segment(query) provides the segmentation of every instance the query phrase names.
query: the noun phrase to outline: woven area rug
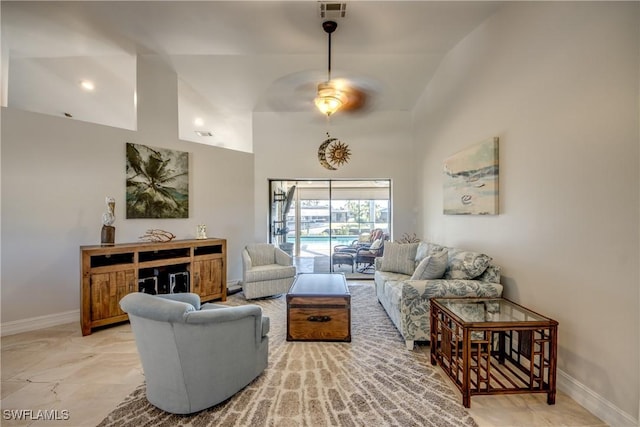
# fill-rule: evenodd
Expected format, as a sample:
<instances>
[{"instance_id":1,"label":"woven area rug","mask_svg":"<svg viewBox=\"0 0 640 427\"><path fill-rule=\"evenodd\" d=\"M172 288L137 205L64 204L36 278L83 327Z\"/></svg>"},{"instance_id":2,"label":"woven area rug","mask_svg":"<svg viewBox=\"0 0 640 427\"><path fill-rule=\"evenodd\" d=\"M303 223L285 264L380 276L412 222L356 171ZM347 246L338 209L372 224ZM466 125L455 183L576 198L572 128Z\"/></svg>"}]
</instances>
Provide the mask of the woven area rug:
<instances>
[{"instance_id":1,"label":"woven area rug","mask_svg":"<svg viewBox=\"0 0 640 427\"><path fill-rule=\"evenodd\" d=\"M248 386L228 400L212 408L187 416L169 414L156 408L146 400L144 384L140 386L101 422L100 426L288 426L419 426L452 427L477 425L441 375L430 363L428 346L418 346L412 351L406 350L403 340L376 299L372 284L349 286L352 297L352 343L316 342L286 342L286 305L284 296L249 302L261 306L271 320L269 362L268 368ZM248 304L241 292L228 298L227 305Z\"/></svg>"}]
</instances>

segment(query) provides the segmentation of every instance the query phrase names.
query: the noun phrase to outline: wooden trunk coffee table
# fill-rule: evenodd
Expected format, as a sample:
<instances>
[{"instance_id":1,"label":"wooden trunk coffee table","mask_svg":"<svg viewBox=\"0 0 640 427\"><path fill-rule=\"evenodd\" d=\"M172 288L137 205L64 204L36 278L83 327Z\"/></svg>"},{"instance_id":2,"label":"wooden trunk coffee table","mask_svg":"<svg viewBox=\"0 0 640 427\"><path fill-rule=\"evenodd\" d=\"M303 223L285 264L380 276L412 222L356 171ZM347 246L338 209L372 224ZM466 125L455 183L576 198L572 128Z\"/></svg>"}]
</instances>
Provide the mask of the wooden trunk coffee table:
<instances>
[{"instance_id":1,"label":"wooden trunk coffee table","mask_svg":"<svg viewBox=\"0 0 640 427\"><path fill-rule=\"evenodd\" d=\"M351 297L346 282L344 274L340 273L326 274L299 274L286 296L287 308L287 341L351 341Z\"/></svg>"},{"instance_id":2,"label":"wooden trunk coffee table","mask_svg":"<svg viewBox=\"0 0 640 427\"><path fill-rule=\"evenodd\" d=\"M556 393L557 334L558 322L503 298L432 298L430 302L431 314L430 320L431 330L430 352L432 365L438 364L462 392L463 405L469 408L471 395L526 393L547 393L547 404L554 404Z\"/></svg>"}]
</instances>

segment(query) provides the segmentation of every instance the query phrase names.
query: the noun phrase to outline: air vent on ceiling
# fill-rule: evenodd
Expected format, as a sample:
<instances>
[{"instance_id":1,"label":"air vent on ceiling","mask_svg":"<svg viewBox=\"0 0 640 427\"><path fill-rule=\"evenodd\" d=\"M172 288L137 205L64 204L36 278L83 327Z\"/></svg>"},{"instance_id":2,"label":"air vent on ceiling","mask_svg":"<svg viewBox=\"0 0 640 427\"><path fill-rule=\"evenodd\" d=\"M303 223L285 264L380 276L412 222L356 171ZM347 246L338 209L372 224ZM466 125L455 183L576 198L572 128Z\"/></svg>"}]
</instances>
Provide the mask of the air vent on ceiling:
<instances>
[{"instance_id":1,"label":"air vent on ceiling","mask_svg":"<svg viewBox=\"0 0 640 427\"><path fill-rule=\"evenodd\" d=\"M320 1L319 4L319 10L320 18L325 19L329 19L346 18L346 3L342 2L324 2Z\"/></svg>"}]
</instances>

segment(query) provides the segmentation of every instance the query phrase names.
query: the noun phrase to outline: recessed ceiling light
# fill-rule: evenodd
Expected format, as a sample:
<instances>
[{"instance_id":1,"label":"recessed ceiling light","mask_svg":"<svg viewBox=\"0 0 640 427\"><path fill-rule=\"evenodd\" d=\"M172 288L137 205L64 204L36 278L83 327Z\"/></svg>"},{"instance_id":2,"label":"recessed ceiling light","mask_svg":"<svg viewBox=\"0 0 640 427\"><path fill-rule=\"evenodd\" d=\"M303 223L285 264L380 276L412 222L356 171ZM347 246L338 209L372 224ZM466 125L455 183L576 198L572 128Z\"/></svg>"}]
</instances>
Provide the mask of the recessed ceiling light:
<instances>
[{"instance_id":1,"label":"recessed ceiling light","mask_svg":"<svg viewBox=\"0 0 640 427\"><path fill-rule=\"evenodd\" d=\"M212 132L208 131L204 131L196 130L195 132L198 136L205 137L209 137L213 136Z\"/></svg>"},{"instance_id":2,"label":"recessed ceiling light","mask_svg":"<svg viewBox=\"0 0 640 427\"><path fill-rule=\"evenodd\" d=\"M95 86L93 82L88 80L82 80L80 83L81 87L86 90L89 91L93 91L95 88Z\"/></svg>"},{"instance_id":3,"label":"recessed ceiling light","mask_svg":"<svg viewBox=\"0 0 640 427\"><path fill-rule=\"evenodd\" d=\"M194 124L197 126L203 126L204 122L203 118L197 117L194 120Z\"/></svg>"}]
</instances>

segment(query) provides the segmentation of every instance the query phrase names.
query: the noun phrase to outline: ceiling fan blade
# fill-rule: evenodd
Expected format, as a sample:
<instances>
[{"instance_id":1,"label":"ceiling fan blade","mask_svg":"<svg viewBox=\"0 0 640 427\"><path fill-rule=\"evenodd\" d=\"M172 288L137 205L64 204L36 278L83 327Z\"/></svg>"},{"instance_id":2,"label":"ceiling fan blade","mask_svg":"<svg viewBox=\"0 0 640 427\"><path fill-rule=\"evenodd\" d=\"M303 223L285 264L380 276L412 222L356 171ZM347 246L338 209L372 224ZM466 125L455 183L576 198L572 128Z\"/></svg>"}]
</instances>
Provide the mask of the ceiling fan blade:
<instances>
[{"instance_id":1,"label":"ceiling fan blade","mask_svg":"<svg viewBox=\"0 0 640 427\"><path fill-rule=\"evenodd\" d=\"M351 113L359 112L361 113L370 111L376 98L380 91L378 84L370 79L359 77L355 77L351 78L337 79L335 80L343 92L347 97L347 103L341 107L339 111Z\"/></svg>"},{"instance_id":2,"label":"ceiling fan blade","mask_svg":"<svg viewBox=\"0 0 640 427\"><path fill-rule=\"evenodd\" d=\"M326 81L326 75L323 71L315 70L305 70L286 75L276 80L267 88L263 99L273 111L282 112L300 112L317 110L314 103L318 88L318 84ZM375 100L380 91L380 83L366 77L347 76L337 78L330 80L338 85L347 96L347 103L337 112L356 113L365 113L371 110ZM345 72L337 72L336 75L346 76Z\"/></svg>"},{"instance_id":3,"label":"ceiling fan blade","mask_svg":"<svg viewBox=\"0 0 640 427\"><path fill-rule=\"evenodd\" d=\"M305 70L286 75L276 80L269 86L265 92L264 97L265 102L275 111L280 112L295 112L310 111L313 106L313 100L315 96L318 81L325 77L322 72L314 70Z\"/></svg>"},{"instance_id":4,"label":"ceiling fan blade","mask_svg":"<svg viewBox=\"0 0 640 427\"><path fill-rule=\"evenodd\" d=\"M348 102L340 108L341 111L352 112L363 110L366 108L369 96L368 96L367 92L360 90L355 87L350 87L346 90Z\"/></svg>"}]
</instances>

